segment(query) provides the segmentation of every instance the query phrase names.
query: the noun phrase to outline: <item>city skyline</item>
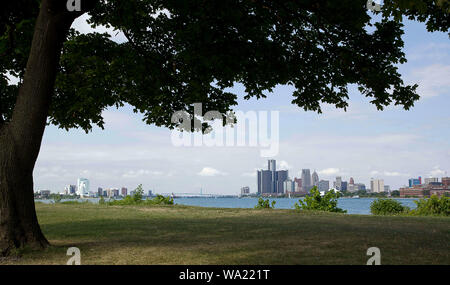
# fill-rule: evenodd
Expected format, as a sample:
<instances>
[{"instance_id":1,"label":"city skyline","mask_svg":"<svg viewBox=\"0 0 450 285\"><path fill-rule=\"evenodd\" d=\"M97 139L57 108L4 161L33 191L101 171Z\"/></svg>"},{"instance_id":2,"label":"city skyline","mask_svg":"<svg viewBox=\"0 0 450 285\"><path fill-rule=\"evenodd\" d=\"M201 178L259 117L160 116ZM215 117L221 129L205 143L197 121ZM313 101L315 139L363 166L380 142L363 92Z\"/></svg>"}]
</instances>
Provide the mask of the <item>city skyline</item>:
<instances>
[{"instance_id":1,"label":"city skyline","mask_svg":"<svg viewBox=\"0 0 450 285\"><path fill-rule=\"evenodd\" d=\"M241 85L232 88L240 96L236 110L280 110L280 153L272 159L285 163L290 174L297 176L301 169L315 169L320 177L331 181L335 176L350 177L369 186L371 177L383 179L393 190L408 184L408 179L412 177L443 177L450 169L450 134L447 130L450 117L447 110L450 103L449 83L450 71L450 48L446 33L427 33L423 24L406 21L405 51L408 62L398 68L407 81L419 83L419 93L422 97L408 112L392 105L380 112L352 86L349 87L349 106L347 112L323 104L323 115L307 112L291 104L292 87L278 86L268 98L258 101L254 99L247 101L242 99L245 93ZM95 127L89 135L80 130L71 130L67 132L54 126L48 126L45 133L40 154L34 171L35 189L51 189L55 192L60 191L68 184L80 177L89 178L93 189L106 185L128 186L130 190L141 184L147 189L154 189L158 192L198 192L200 188L209 193L238 193L242 185L249 185L252 190L256 188L254 171L267 166L267 158L261 157L259 148L245 147L174 147L171 142L171 130L145 125L140 114L134 114L130 105L117 110L113 108L104 111L105 131ZM74 27L82 31L88 29L82 18L75 23Z\"/></svg>"}]
</instances>

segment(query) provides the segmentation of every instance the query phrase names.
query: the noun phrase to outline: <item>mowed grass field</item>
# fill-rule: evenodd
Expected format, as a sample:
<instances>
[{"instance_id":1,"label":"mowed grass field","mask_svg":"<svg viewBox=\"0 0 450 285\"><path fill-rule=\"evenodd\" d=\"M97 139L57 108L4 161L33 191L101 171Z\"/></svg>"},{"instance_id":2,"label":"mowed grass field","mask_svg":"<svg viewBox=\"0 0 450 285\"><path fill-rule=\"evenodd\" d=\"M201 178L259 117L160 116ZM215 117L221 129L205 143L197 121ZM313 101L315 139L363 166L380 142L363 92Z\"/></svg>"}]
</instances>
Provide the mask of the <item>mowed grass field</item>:
<instances>
[{"instance_id":1,"label":"mowed grass field","mask_svg":"<svg viewBox=\"0 0 450 285\"><path fill-rule=\"evenodd\" d=\"M57 204L37 204L37 213L42 229L52 246L44 251L22 250L20 256L1 260L0 264L65 264L69 258L66 254L68 247L78 247L81 252L81 264L349 264L364 265L370 257L366 255L368 247L378 247L381 252L381 264L450 264L450 218L438 217L386 217L325 213L297 212L293 210L264 210L209 208L182 206L112 206L88 204L71 205Z\"/></svg>"}]
</instances>

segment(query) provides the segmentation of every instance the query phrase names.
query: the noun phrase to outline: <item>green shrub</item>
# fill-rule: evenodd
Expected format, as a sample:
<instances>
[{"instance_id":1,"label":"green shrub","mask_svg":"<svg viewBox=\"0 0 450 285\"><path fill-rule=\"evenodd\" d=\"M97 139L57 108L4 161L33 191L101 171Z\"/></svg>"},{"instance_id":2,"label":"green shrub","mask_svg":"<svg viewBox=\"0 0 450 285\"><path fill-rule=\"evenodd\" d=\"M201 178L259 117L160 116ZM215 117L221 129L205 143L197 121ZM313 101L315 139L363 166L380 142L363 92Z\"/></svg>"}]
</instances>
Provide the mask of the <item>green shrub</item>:
<instances>
[{"instance_id":1,"label":"green shrub","mask_svg":"<svg viewBox=\"0 0 450 285\"><path fill-rule=\"evenodd\" d=\"M173 198L169 197L165 197L161 195L157 195L156 198L143 200L142 198L143 194L144 190L143 192L142 184L141 184L135 189L135 193L131 196L126 196L124 199L120 200L114 200L107 202L105 202L109 205L173 205L174 203Z\"/></svg>"},{"instance_id":2,"label":"green shrub","mask_svg":"<svg viewBox=\"0 0 450 285\"><path fill-rule=\"evenodd\" d=\"M273 201L270 203L269 199L264 200L263 198L259 198L258 200L258 204L253 208L258 209L271 209L275 208L276 201Z\"/></svg>"},{"instance_id":3,"label":"green shrub","mask_svg":"<svg viewBox=\"0 0 450 285\"><path fill-rule=\"evenodd\" d=\"M377 198L379 199L373 201L370 206L371 213L375 215L391 215L406 214L409 212L409 208L405 206L404 206L399 202L395 200L389 199L385 199Z\"/></svg>"},{"instance_id":4,"label":"green shrub","mask_svg":"<svg viewBox=\"0 0 450 285\"><path fill-rule=\"evenodd\" d=\"M446 216L450 216L450 198L443 196L439 199L436 195L432 195L428 200L423 198L415 202L417 206L417 208L411 211L411 215L433 215Z\"/></svg>"},{"instance_id":5,"label":"green shrub","mask_svg":"<svg viewBox=\"0 0 450 285\"><path fill-rule=\"evenodd\" d=\"M305 210L324 211L333 212L346 213L347 211L337 207L337 201L341 194L332 190L329 191L322 197L316 186L314 186L310 191L309 195L306 196L303 201L299 199L299 202L294 205L297 210Z\"/></svg>"}]
</instances>

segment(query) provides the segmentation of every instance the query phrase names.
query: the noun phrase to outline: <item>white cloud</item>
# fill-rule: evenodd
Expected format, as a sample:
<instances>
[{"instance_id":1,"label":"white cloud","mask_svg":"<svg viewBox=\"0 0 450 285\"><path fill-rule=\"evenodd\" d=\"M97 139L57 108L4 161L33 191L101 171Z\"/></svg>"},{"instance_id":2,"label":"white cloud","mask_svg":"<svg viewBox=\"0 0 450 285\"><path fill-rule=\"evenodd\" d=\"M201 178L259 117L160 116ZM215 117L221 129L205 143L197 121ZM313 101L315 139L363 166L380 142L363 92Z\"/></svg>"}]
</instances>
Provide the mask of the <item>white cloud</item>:
<instances>
[{"instance_id":1,"label":"white cloud","mask_svg":"<svg viewBox=\"0 0 450 285\"><path fill-rule=\"evenodd\" d=\"M380 176L397 177L407 177L412 176L408 173L402 173L394 171L380 171L374 170L370 172L371 177L372 176Z\"/></svg>"},{"instance_id":2,"label":"white cloud","mask_svg":"<svg viewBox=\"0 0 450 285\"><path fill-rule=\"evenodd\" d=\"M288 170L292 168L292 166L288 164L288 162L284 160L282 160L276 163L279 165L277 165L277 169L282 170Z\"/></svg>"},{"instance_id":3,"label":"white cloud","mask_svg":"<svg viewBox=\"0 0 450 285\"><path fill-rule=\"evenodd\" d=\"M419 85L418 90L418 94L423 98L427 98L436 96L441 95L449 95L450 83L450 65L445 65L438 63L421 68L414 69L411 73L411 82L415 82Z\"/></svg>"},{"instance_id":4,"label":"white cloud","mask_svg":"<svg viewBox=\"0 0 450 285\"><path fill-rule=\"evenodd\" d=\"M318 173L318 174L328 176L335 175L340 173L340 169L338 168L325 168L327 169L320 170Z\"/></svg>"},{"instance_id":5,"label":"white cloud","mask_svg":"<svg viewBox=\"0 0 450 285\"><path fill-rule=\"evenodd\" d=\"M436 166L429 172L429 176L432 177L440 177L446 175L446 172L444 170L440 169L440 167L439 166Z\"/></svg>"},{"instance_id":6,"label":"white cloud","mask_svg":"<svg viewBox=\"0 0 450 285\"><path fill-rule=\"evenodd\" d=\"M135 170L130 170L123 174L122 177L125 178L135 178L143 176L150 176L148 175L160 176L164 174L163 172L159 171L153 171L141 169L140 170L134 171Z\"/></svg>"},{"instance_id":7,"label":"white cloud","mask_svg":"<svg viewBox=\"0 0 450 285\"><path fill-rule=\"evenodd\" d=\"M219 171L219 170L209 167L205 167L196 175L203 176L212 176L227 175L227 173Z\"/></svg>"}]
</instances>

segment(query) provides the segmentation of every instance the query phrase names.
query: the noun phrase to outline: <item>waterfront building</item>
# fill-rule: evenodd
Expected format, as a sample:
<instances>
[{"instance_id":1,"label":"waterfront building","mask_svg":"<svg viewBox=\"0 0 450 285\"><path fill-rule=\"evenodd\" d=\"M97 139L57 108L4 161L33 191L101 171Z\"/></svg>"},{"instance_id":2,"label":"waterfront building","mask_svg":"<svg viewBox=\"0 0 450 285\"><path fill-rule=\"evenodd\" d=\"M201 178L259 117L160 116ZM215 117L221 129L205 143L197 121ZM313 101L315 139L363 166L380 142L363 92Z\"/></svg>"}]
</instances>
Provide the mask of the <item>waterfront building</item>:
<instances>
[{"instance_id":1,"label":"waterfront building","mask_svg":"<svg viewBox=\"0 0 450 285\"><path fill-rule=\"evenodd\" d=\"M296 185L295 181L290 180L292 179L288 179L283 182L284 186L285 193L294 193L295 191L295 183Z\"/></svg>"},{"instance_id":2,"label":"waterfront building","mask_svg":"<svg viewBox=\"0 0 450 285\"><path fill-rule=\"evenodd\" d=\"M245 186L241 188L241 195L244 196L242 195L246 195L250 194L250 188L249 186Z\"/></svg>"},{"instance_id":3,"label":"waterfront building","mask_svg":"<svg viewBox=\"0 0 450 285\"><path fill-rule=\"evenodd\" d=\"M268 170L271 171L271 188L270 193L275 193L277 188L277 183L276 174L277 176L276 167L276 160L270 159L272 160L268 160Z\"/></svg>"},{"instance_id":4,"label":"waterfront building","mask_svg":"<svg viewBox=\"0 0 450 285\"><path fill-rule=\"evenodd\" d=\"M302 179L300 178L294 178L294 182L296 183L296 191L294 192L301 192L302 190Z\"/></svg>"},{"instance_id":5,"label":"waterfront building","mask_svg":"<svg viewBox=\"0 0 450 285\"><path fill-rule=\"evenodd\" d=\"M416 185L421 185L421 178L420 176L417 178L411 178L408 180L409 186L410 187L412 187Z\"/></svg>"},{"instance_id":6,"label":"waterfront building","mask_svg":"<svg viewBox=\"0 0 450 285\"><path fill-rule=\"evenodd\" d=\"M334 185L333 185L335 189L340 191L342 188L342 177L338 176L337 178L336 176L336 181L334 183Z\"/></svg>"},{"instance_id":7,"label":"waterfront building","mask_svg":"<svg viewBox=\"0 0 450 285\"><path fill-rule=\"evenodd\" d=\"M371 192L375 193L379 193L384 192L384 180L380 179L373 179L372 177L370 184L371 182Z\"/></svg>"},{"instance_id":8,"label":"waterfront building","mask_svg":"<svg viewBox=\"0 0 450 285\"><path fill-rule=\"evenodd\" d=\"M90 193L89 184L89 180L85 178L78 178L77 183L77 189L76 194L80 196L81 197L89 197L89 191Z\"/></svg>"},{"instance_id":9,"label":"waterfront building","mask_svg":"<svg viewBox=\"0 0 450 285\"><path fill-rule=\"evenodd\" d=\"M314 171L312 175L312 186L318 186L319 179L318 175L314 169Z\"/></svg>"},{"instance_id":10,"label":"waterfront building","mask_svg":"<svg viewBox=\"0 0 450 285\"><path fill-rule=\"evenodd\" d=\"M310 171L310 169L302 169L301 177L302 181L302 186L303 192L307 192L311 189L312 185Z\"/></svg>"},{"instance_id":11,"label":"waterfront building","mask_svg":"<svg viewBox=\"0 0 450 285\"><path fill-rule=\"evenodd\" d=\"M361 191L359 190L363 191L366 191L366 185L363 183L356 183L355 186L355 191Z\"/></svg>"},{"instance_id":12,"label":"waterfront building","mask_svg":"<svg viewBox=\"0 0 450 285\"><path fill-rule=\"evenodd\" d=\"M388 185L384 185L384 192L390 192L390 186Z\"/></svg>"},{"instance_id":13,"label":"waterfront building","mask_svg":"<svg viewBox=\"0 0 450 285\"><path fill-rule=\"evenodd\" d=\"M341 191L347 191L347 189L348 183L346 181L342 181L341 184Z\"/></svg>"},{"instance_id":14,"label":"waterfront building","mask_svg":"<svg viewBox=\"0 0 450 285\"><path fill-rule=\"evenodd\" d=\"M437 178L425 178L424 180L424 184L426 185L431 183L432 182L439 182L439 179Z\"/></svg>"},{"instance_id":15,"label":"waterfront building","mask_svg":"<svg viewBox=\"0 0 450 285\"><path fill-rule=\"evenodd\" d=\"M276 160L268 160L268 170L257 170L257 185L258 189L257 193L261 195L266 194L281 194L285 192L284 186L283 182L288 179L288 170L282 170L276 171Z\"/></svg>"},{"instance_id":16,"label":"waterfront building","mask_svg":"<svg viewBox=\"0 0 450 285\"><path fill-rule=\"evenodd\" d=\"M319 191L322 192L327 192L330 188L330 184L328 180L321 180L319 181L317 186Z\"/></svg>"},{"instance_id":17,"label":"waterfront building","mask_svg":"<svg viewBox=\"0 0 450 285\"><path fill-rule=\"evenodd\" d=\"M276 193L280 194L285 193L284 183L288 178L288 170L278 170L280 171L276 171Z\"/></svg>"},{"instance_id":18,"label":"waterfront building","mask_svg":"<svg viewBox=\"0 0 450 285\"><path fill-rule=\"evenodd\" d=\"M272 193L272 171L268 170L258 170L257 173L257 180L258 190L258 194L265 194Z\"/></svg>"},{"instance_id":19,"label":"waterfront building","mask_svg":"<svg viewBox=\"0 0 450 285\"><path fill-rule=\"evenodd\" d=\"M65 193L67 195L75 195L76 193L76 187L78 186L74 185L69 185L65 186L64 194Z\"/></svg>"}]
</instances>

